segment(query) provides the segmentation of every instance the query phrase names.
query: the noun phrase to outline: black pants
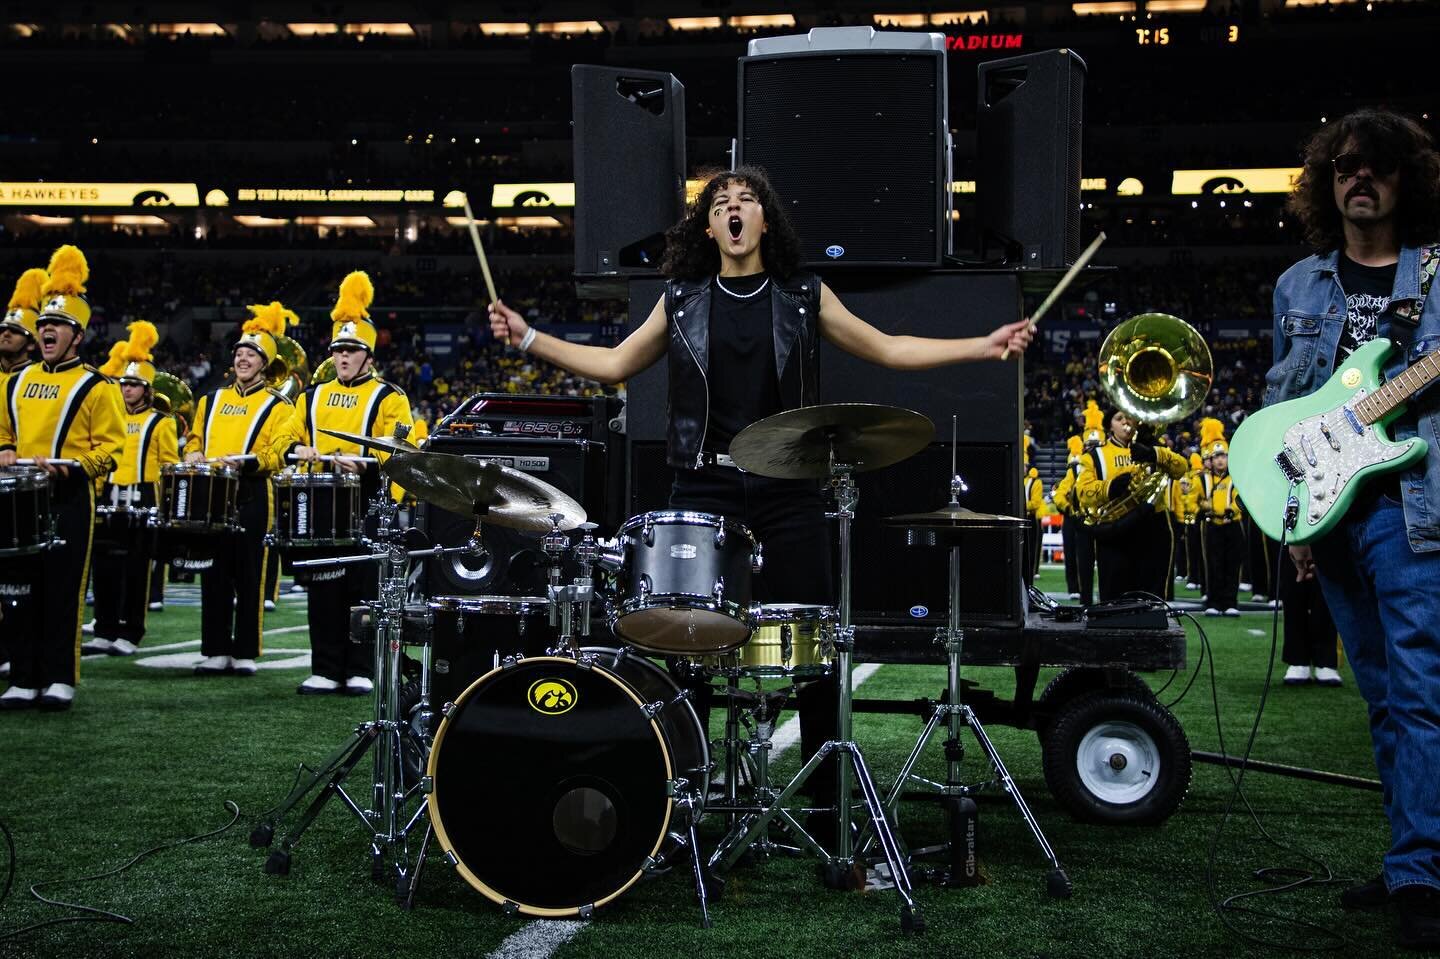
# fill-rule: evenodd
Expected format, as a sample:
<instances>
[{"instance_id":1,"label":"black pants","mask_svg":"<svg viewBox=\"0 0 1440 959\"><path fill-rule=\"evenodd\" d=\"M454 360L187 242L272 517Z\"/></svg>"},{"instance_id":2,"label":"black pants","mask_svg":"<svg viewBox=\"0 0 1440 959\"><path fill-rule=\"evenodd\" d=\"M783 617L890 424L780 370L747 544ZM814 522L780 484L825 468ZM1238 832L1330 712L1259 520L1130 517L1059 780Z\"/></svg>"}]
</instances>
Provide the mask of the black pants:
<instances>
[{"instance_id":1,"label":"black pants","mask_svg":"<svg viewBox=\"0 0 1440 959\"><path fill-rule=\"evenodd\" d=\"M3 631L10 646L12 686L41 690L53 684L77 685L79 676L79 652L84 595L94 527L94 483L82 472L72 467L70 476L57 479L52 487L51 504L57 520L57 534L63 545L7 563L6 591L16 593L16 605L7 609Z\"/></svg>"},{"instance_id":2,"label":"black pants","mask_svg":"<svg viewBox=\"0 0 1440 959\"><path fill-rule=\"evenodd\" d=\"M1102 602L1114 599L1131 592L1141 592L1164 598L1165 585L1170 576L1171 540L1167 514L1155 512L1149 507L1141 505L1142 512L1119 532L1095 536L1095 549L1099 570L1099 598Z\"/></svg>"},{"instance_id":3,"label":"black pants","mask_svg":"<svg viewBox=\"0 0 1440 959\"><path fill-rule=\"evenodd\" d=\"M156 561L153 565L152 573L150 578L149 599L150 603L164 603L164 589L167 577L168 566L163 561Z\"/></svg>"},{"instance_id":4,"label":"black pants","mask_svg":"<svg viewBox=\"0 0 1440 959\"><path fill-rule=\"evenodd\" d=\"M265 573L264 599L273 602L278 602L280 571L280 556L278 550L268 550Z\"/></svg>"},{"instance_id":5,"label":"black pants","mask_svg":"<svg viewBox=\"0 0 1440 959\"><path fill-rule=\"evenodd\" d=\"M1065 516L1062 535L1069 536L1065 546L1067 561L1067 570L1070 565L1072 553L1075 572L1075 584L1070 587L1070 592L1079 594L1079 602L1084 605L1092 604L1094 599L1095 555L1095 542L1091 529L1084 524L1080 516L1073 514Z\"/></svg>"},{"instance_id":6,"label":"black pants","mask_svg":"<svg viewBox=\"0 0 1440 959\"><path fill-rule=\"evenodd\" d=\"M153 542L147 530L127 530L119 541L99 541L95 544L91 585L94 595L95 637L105 639L124 639L139 646L145 633L153 555ZM141 484L139 506L150 507L156 504L155 484Z\"/></svg>"},{"instance_id":7,"label":"black pants","mask_svg":"<svg viewBox=\"0 0 1440 959\"><path fill-rule=\"evenodd\" d=\"M1338 638L1336 628L1317 579L1296 583L1296 569L1286 548L1277 569L1277 589L1283 609L1284 639L1282 658L1287 665L1306 665L1332 669L1338 666Z\"/></svg>"},{"instance_id":8,"label":"black pants","mask_svg":"<svg viewBox=\"0 0 1440 959\"><path fill-rule=\"evenodd\" d=\"M1238 521L1223 523L1207 521L1203 523L1204 548L1207 573L1207 607L1222 611L1238 607L1238 588L1241 563L1247 548L1242 524Z\"/></svg>"},{"instance_id":9,"label":"black pants","mask_svg":"<svg viewBox=\"0 0 1440 959\"><path fill-rule=\"evenodd\" d=\"M1032 586L1039 570L1042 542L1042 525L1038 518L1032 517L1026 528L1026 540L1023 554L1025 558L1023 570L1023 578L1026 586Z\"/></svg>"},{"instance_id":10,"label":"black pants","mask_svg":"<svg viewBox=\"0 0 1440 959\"><path fill-rule=\"evenodd\" d=\"M271 492L268 477L245 477L240 480L238 509L241 532L226 535L217 550L213 566L201 573L202 623L202 656L229 656L239 659L255 659L262 650L264 572L267 555L265 536L272 524Z\"/></svg>"},{"instance_id":11,"label":"black pants","mask_svg":"<svg viewBox=\"0 0 1440 959\"><path fill-rule=\"evenodd\" d=\"M1174 551L1172 559L1172 583L1175 577L1183 576L1185 582L1193 582L1190 577L1187 534L1189 529L1171 513L1171 526Z\"/></svg>"},{"instance_id":12,"label":"black pants","mask_svg":"<svg viewBox=\"0 0 1440 959\"><path fill-rule=\"evenodd\" d=\"M1244 521L1248 560L1245 566L1246 580L1252 585L1252 593L1274 599L1277 595L1272 575L1272 565L1276 544L1268 539L1261 531L1252 518L1247 515Z\"/></svg>"},{"instance_id":13,"label":"black pants","mask_svg":"<svg viewBox=\"0 0 1440 959\"><path fill-rule=\"evenodd\" d=\"M670 494L671 507L718 514L747 526L765 551L763 571L755 577L753 593L756 602L834 605L835 595L832 573L832 539L818 482L768 479L720 465L679 472ZM832 676L803 685L798 692L802 750L806 760L836 734L836 713L838 705L838 676ZM834 800L836 786L836 762L831 756L806 783L803 789L818 802ZM708 683L688 680L685 684L694 691L697 711L703 724L707 724L711 693Z\"/></svg>"},{"instance_id":14,"label":"black pants","mask_svg":"<svg viewBox=\"0 0 1440 959\"><path fill-rule=\"evenodd\" d=\"M1199 588L1202 596L1205 592L1206 574L1202 533L1203 521L1197 520L1186 527L1187 563L1188 582L1196 584Z\"/></svg>"}]
</instances>

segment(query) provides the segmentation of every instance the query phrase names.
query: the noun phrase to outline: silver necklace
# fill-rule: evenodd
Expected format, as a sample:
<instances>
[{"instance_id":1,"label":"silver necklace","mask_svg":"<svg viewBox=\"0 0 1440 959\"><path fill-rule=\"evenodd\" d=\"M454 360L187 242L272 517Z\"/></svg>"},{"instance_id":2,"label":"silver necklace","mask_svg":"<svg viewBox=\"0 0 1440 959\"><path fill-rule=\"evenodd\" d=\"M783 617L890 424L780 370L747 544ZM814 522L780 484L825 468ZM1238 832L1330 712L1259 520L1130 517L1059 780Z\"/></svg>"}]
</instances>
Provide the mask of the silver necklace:
<instances>
[{"instance_id":1,"label":"silver necklace","mask_svg":"<svg viewBox=\"0 0 1440 959\"><path fill-rule=\"evenodd\" d=\"M715 283L723 292L732 297L738 299L747 299L755 297L765 289L769 282L768 276L753 292L742 294L736 293L729 289L722 283L718 273L715 277Z\"/></svg>"}]
</instances>

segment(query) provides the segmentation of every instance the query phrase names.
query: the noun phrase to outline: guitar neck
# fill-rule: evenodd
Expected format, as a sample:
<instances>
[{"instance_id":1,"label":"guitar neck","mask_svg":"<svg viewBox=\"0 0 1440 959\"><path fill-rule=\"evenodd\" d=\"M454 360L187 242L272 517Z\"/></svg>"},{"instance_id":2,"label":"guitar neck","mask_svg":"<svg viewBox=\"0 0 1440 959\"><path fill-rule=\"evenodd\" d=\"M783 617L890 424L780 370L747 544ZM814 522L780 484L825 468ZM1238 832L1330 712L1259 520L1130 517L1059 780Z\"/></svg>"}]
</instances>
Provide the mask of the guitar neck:
<instances>
[{"instance_id":1,"label":"guitar neck","mask_svg":"<svg viewBox=\"0 0 1440 959\"><path fill-rule=\"evenodd\" d=\"M1405 404L1410 397L1440 377L1440 352L1428 354L1356 404L1355 411L1365 424L1373 424L1383 419L1399 407Z\"/></svg>"}]
</instances>

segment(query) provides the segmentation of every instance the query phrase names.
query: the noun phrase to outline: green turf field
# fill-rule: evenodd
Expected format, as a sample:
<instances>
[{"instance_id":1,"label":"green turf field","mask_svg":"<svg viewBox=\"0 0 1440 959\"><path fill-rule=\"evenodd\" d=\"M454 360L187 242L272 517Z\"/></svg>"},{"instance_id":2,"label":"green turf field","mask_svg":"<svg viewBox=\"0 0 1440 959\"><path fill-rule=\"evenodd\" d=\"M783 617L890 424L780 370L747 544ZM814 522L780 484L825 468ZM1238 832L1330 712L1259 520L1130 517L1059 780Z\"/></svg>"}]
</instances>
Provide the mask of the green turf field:
<instances>
[{"instance_id":1,"label":"green turf field","mask_svg":"<svg viewBox=\"0 0 1440 959\"><path fill-rule=\"evenodd\" d=\"M0 817L13 833L18 859L16 885L0 909L2 930L75 913L35 903L26 890L37 881L102 872L154 844L224 826L227 799L240 805L240 823L216 838L159 853L115 879L47 890L50 895L124 913L134 924L66 924L0 943L0 956L485 956L532 923L503 915L434 857L413 913L396 908L388 889L371 882L365 841L353 816L333 804L300 843L288 878L263 873L264 853L246 842L255 817L285 794L300 761L318 762L367 714L368 699L297 697L293 688L305 674L304 603L287 597L267 621L265 662L292 662L248 678L197 678L180 665L146 666L140 657L87 661L73 712L0 714L5 774ZM974 890L916 889L929 928L921 938L901 938L894 893L843 893L824 889L810 860L773 859L734 870L722 900L711 905L715 928L701 931L690 884L678 873L640 883L563 943L559 957L702 956L1257 956L1274 954L1228 933L1208 905L1203 873L1208 845L1231 793L1231 780L1220 767L1198 764L1183 810L1159 829L1083 826L1066 817L1045 789L1035 733L992 726L991 734L1074 881L1074 898L1060 902L1044 896L1044 864L1010 803L994 795L981 802L981 857L988 884ZM1308 867L1300 850L1325 861L1338 877L1373 876L1388 838L1376 793L1251 773L1246 792L1270 833L1298 851L1288 853L1264 842L1244 815L1232 818L1219 847L1219 888L1226 894L1261 886L1251 875L1262 866ZM1254 758L1373 777L1363 706L1352 684L1339 689L1280 687L1281 665L1260 732ZM1205 620L1213 645L1223 732L1232 753L1242 749L1259 700L1270 650L1270 616L1252 613L1237 620ZM1350 956L1388 955L1392 916L1342 914L1333 885L1289 893L1270 908L1335 929ZM859 715L856 732L878 779L887 785L920 730L911 717ZM885 666L860 688L859 696L907 699L939 695L942 668ZM198 654L198 608L172 605L152 618L146 646L195 643L149 656ZM1208 670L1175 710L1196 750L1219 749ZM928 803L906 803L901 814L904 836L914 847L940 842L944 820ZM1328 942L1318 932L1249 919L1250 931L1300 947ZM1009 696L1014 676L1004 669L971 669L966 676ZM939 748L931 748L919 772L943 779ZM1192 667L1201 649L1193 627L1188 627ZM781 770L795 769L796 748L776 761ZM1040 585L1059 589L1058 572L1045 570ZM719 824L707 819L701 835L713 843ZM1185 684L1183 676L1160 699L1168 704ZM983 778L974 748L966 768ZM1169 675L1145 677L1156 687Z\"/></svg>"}]
</instances>

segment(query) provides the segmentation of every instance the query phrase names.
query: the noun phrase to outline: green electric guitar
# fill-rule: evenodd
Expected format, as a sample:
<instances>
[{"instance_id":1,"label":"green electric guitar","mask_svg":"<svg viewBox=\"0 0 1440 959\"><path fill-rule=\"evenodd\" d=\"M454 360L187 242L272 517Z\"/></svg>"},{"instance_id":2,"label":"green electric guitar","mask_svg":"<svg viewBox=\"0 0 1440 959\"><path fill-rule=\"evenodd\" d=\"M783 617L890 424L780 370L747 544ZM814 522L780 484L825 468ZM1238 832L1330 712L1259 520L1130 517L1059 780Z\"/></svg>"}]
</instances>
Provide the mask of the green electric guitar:
<instances>
[{"instance_id":1,"label":"green electric guitar","mask_svg":"<svg viewBox=\"0 0 1440 959\"><path fill-rule=\"evenodd\" d=\"M1389 438L1386 426L1401 413L1408 398L1440 376L1440 354L1428 354L1388 382L1380 383L1383 363L1393 346L1388 339L1376 338L1353 352L1318 392L1264 408L1243 420L1230 445L1230 471L1247 511L1267 536L1279 541L1287 524L1292 526L1286 538L1288 545L1301 545L1320 538L1338 524L1368 477L1401 469L1424 457L1428 443L1418 438L1396 443Z\"/></svg>"}]
</instances>

